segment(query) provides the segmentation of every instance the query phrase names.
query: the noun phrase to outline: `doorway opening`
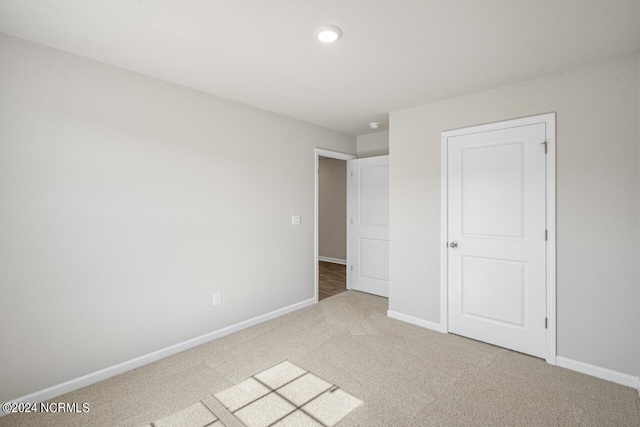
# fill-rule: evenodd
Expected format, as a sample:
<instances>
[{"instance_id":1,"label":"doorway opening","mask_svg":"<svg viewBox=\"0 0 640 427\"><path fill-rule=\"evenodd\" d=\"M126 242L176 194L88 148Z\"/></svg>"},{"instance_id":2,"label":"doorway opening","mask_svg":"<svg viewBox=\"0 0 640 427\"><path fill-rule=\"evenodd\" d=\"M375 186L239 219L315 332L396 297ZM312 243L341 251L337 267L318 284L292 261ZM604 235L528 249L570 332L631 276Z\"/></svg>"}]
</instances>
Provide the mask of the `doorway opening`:
<instances>
[{"instance_id":1,"label":"doorway opening","mask_svg":"<svg viewBox=\"0 0 640 427\"><path fill-rule=\"evenodd\" d=\"M348 263L347 238L347 161L355 159L354 155L347 154L321 149L315 149L315 249L314 254L315 276L315 302L348 290L347 267Z\"/></svg>"}]
</instances>

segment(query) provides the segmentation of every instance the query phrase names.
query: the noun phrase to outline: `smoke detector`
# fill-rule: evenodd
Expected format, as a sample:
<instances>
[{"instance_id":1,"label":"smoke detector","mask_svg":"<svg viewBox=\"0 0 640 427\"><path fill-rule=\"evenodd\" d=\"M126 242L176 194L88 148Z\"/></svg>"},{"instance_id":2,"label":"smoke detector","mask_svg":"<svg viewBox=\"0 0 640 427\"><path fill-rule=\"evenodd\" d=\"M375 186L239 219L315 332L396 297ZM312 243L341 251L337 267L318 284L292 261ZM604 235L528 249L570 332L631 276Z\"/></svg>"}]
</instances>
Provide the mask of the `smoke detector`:
<instances>
[{"instance_id":1,"label":"smoke detector","mask_svg":"<svg viewBox=\"0 0 640 427\"><path fill-rule=\"evenodd\" d=\"M380 123L378 122L371 122L370 124L369 122L369 127L374 130L378 129L380 127Z\"/></svg>"}]
</instances>

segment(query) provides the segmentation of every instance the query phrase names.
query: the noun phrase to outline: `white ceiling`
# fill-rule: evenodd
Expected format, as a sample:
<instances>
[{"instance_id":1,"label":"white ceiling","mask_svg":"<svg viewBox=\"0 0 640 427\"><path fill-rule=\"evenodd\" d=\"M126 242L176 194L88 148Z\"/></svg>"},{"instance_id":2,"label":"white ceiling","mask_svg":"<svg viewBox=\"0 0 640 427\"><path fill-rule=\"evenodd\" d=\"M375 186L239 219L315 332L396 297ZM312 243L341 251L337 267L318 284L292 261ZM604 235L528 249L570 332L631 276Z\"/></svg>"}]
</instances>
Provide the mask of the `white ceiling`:
<instances>
[{"instance_id":1,"label":"white ceiling","mask_svg":"<svg viewBox=\"0 0 640 427\"><path fill-rule=\"evenodd\" d=\"M141 0L0 0L0 32L49 46L354 135L369 133L368 122L380 120L387 129L389 112L502 85L509 84L639 52L640 48L640 0L464 0ZM331 45L320 44L314 37L314 29L321 24L336 24L345 31L342 39Z\"/></svg>"}]
</instances>

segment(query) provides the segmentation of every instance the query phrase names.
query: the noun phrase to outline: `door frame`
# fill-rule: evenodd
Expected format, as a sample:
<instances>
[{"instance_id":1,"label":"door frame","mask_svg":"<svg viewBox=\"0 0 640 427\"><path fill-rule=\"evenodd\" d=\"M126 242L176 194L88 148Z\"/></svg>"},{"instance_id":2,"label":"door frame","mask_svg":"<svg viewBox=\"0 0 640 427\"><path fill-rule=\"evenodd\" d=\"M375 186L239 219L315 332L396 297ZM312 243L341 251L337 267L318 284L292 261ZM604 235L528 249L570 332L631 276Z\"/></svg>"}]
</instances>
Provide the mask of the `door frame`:
<instances>
[{"instance_id":1,"label":"door frame","mask_svg":"<svg viewBox=\"0 0 640 427\"><path fill-rule=\"evenodd\" d=\"M548 235L546 257L546 278L547 337L546 362L552 365L556 365L556 138L555 113L548 113L539 115L446 131L441 132L441 275L441 290L440 322L442 332L448 333L448 197L448 139L457 136L487 132L507 128L537 124L545 124L545 130L547 147L546 164L546 219Z\"/></svg>"},{"instance_id":2,"label":"door frame","mask_svg":"<svg viewBox=\"0 0 640 427\"><path fill-rule=\"evenodd\" d=\"M315 148L314 151L314 224L314 293L315 303L319 302L319 208L319 157L325 157L347 161L356 159L355 155L319 148ZM347 210L346 214L347 222L347 228L345 237L347 246L346 250L347 266L349 265L349 250L348 246L349 224L349 208L347 202ZM347 200L349 200L349 190L348 179L349 167L346 168L347 180ZM346 287L350 290L348 269L347 267L347 280Z\"/></svg>"}]
</instances>

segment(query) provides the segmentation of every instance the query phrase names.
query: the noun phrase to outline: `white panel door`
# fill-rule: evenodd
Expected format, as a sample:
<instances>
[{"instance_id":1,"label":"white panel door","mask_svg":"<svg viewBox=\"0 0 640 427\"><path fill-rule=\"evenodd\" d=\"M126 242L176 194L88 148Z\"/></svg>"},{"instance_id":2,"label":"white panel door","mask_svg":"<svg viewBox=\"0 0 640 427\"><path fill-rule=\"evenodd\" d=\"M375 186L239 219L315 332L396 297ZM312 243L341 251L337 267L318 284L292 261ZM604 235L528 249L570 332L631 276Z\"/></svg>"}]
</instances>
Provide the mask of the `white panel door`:
<instances>
[{"instance_id":1,"label":"white panel door","mask_svg":"<svg viewBox=\"0 0 640 427\"><path fill-rule=\"evenodd\" d=\"M348 256L350 264L347 268L349 288L381 296L388 297L389 251L389 160L388 156L380 156L348 161L349 186L348 213Z\"/></svg>"},{"instance_id":2,"label":"white panel door","mask_svg":"<svg viewBox=\"0 0 640 427\"><path fill-rule=\"evenodd\" d=\"M448 161L448 271L449 331L458 334L539 357L546 356L546 238L545 123L540 123L451 137L447 139Z\"/></svg>"}]
</instances>

